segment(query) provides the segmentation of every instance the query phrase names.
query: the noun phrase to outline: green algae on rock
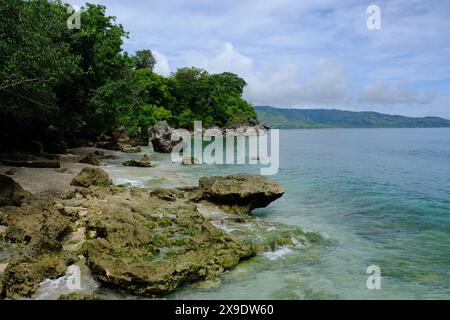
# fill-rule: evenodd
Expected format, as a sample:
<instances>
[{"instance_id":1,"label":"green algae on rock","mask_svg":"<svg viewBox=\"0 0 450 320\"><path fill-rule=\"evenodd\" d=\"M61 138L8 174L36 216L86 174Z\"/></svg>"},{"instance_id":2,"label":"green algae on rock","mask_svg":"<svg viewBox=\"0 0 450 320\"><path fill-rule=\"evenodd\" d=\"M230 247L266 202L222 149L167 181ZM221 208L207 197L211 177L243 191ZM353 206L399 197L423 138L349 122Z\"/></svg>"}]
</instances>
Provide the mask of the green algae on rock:
<instances>
[{"instance_id":1,"label":"green algae on rock","mask_svg":"<svg viewBox=\"0 0 450 320\"><path fill-rule=\"evenodd\" d=\"M85 168L72 180L71 185L76 186L82 187L99 186L107 186L112 185L112 181L109 177L107 173L103 170L99 168Z\"/></svg>"},{"instance_id":2,"label":"green algae on rock","mask_svg":"<svg viewBox=\"0 0 450 320\"><path fill-rule=\"evenodd\" d=\"M144 154L143 158L140 160L133 160L133 159L123 162L123 166L136 167L155 167L155 165L151 163L148 155L146 154Z\"/></svg>"},{"instance_id":3,"label":"green algae on rock","mask_svg":"<svg viewBox=\"0 0 450 320\"><path fill-rule=\"evenodd\" d=\"M239 261L256 253L253 247L236 241L222 231L216 228L199 213L195 204L190 204L175 198L176 193L165 192L153 193L138 189L120 191L113 201L95 204L100 213L92 215L87 224L87 228L96 233L96 238L87 242L87 263L96 279L106 286L117 288L141 295L158 295L171 292L184 283L217 277L221 273L237 265ZM125 205L124 199L133 198L131 205ZM84 205L89 204L92 200L87 200Z\"/></svg>"},{"instance_id":4,"label":"green algae on rock","mask_svg":"<svg viewBox=\"0 0 450 320\"><path fill-rule=\"evenodd\" d=\"M27 191L26 191L18 184L11 178L5 175L0 175L0 206L12 205L19 206L24 198L31 194Z\"/></svg>"},{"instance_id":5,"label":"green algae on rock","mask_svg":"<svg viewBox=\"0 0 450 320\"><path fill-rule=\"evenodd\" d=\"M95 166L100 166L102 163L98 158L96 154L94 153L90 153L84 157L79 161L80 163L89 164Z\"/></svg>"},{"instance_id":6,"label":"green algae on rock","mask_svg":"<svg viewBox=\"0 0 450 320\"><path fill-rule=\"evenodd\" d=\"M308 245L314 237L295 228L259 220L246 214L253 208L264 206L283 195L283 190L279 185L264 178L240 176L203 178L199 187L152 190L111 186L81 188L65 194L44 194L28 199L21 208L0 208L0 223L7 226L4 237L10 243L17 245L17 250L9 260L1 282L3 296L9 298L28 297L34 294L39 287L39 283L47 278L55 279L64 274L69 264L77 263L81 256L95 279L105 287L144 296L159 296L172 292L184 284L199 281L215 281L219 275L260 252L284 246ZM233 205L232 199L237 199L237 205Z\"/></svg>"}]
</instances>

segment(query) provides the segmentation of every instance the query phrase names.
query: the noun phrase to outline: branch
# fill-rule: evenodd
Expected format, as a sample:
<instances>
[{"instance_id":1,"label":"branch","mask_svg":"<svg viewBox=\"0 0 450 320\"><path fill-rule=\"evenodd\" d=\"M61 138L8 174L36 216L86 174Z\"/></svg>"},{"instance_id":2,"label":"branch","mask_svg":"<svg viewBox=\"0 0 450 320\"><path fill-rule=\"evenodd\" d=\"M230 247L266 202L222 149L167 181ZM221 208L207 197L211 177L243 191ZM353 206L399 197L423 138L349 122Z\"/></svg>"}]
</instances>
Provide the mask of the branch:
<instances>
[{"instance_id":1,"label":"branch","mask_svg":"<svg viewBox=\"0 0 450 320\"><path fill-rule=\"evenodd\" d=\"M15 83L10 84L0 87L0 90L4 90L10 87L11 87L19 85L30 82L39 80L42 78L38 77L36 78L23 80Z\"/></svg>"}]
</instances>

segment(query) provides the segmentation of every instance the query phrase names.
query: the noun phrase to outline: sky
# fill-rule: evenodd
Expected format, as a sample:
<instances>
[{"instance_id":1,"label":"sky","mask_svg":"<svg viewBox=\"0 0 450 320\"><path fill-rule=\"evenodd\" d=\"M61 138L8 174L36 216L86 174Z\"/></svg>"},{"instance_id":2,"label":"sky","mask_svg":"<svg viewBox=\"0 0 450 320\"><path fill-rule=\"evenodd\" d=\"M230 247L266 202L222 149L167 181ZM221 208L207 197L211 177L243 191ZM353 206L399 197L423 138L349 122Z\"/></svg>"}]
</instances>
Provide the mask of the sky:
<instances>
[{"instance_id":1,"label":"sky","mask_svg":"<svg viewBox=\"0 0 450 320\"><path fill-rule=\"evenodd\" d=\"M124 44L124 50L131 54L140 49L151 49L158 61L154 71L167 76L180 67L193 66L206 69L209 73L232 72L244 78L248 84L243 97L254 105L268 105L276 107L342 109L356 111L371 111L412 116L438 116L450 118L450 0L421 1L417 0L265 0L90 0L107 6L107 13L116 17L130 35ZM367 28L367 20L373 18L373 12L367 12L369 5L376 5L380 10L380 29ZM68 0L69 4L81 6L85 1Z\"/></svg>"}]
</instances>

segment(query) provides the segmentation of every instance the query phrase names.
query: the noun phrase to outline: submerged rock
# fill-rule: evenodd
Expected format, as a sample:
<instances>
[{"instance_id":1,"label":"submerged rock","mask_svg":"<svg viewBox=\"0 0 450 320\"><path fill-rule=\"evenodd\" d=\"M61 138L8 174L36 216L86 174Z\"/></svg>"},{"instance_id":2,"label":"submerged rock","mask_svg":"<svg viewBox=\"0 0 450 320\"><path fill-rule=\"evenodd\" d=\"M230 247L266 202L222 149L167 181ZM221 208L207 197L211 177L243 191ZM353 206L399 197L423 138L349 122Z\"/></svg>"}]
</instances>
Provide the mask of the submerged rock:
<instances>
[{"instance_id":1,"label":"submerged rock","mask_svg":"<svg viewBox=\"0 0 450 320\"><path fill-rule=\"evenodd\" d=\"M89 165L99 166L102 164L101 162L94 153L91 153L87 155L79 161L80 163L91 164Z\"/></svg>"},{"instance_id":2,"label":"submerged rock","mask_svg":"<svg viewBox=\"0 0 450 320\"><path fill-rule=\"evenodd\" d=\"M234 175L223 177L219 176L211 177L205 177L200 179L197 194L197 200L205 200L216 204L228 206L236 212L240 211L244 213L248 213L255 208L262 208L279 198L284 194L283 188L277 183L262 176L253 176Z\"/></svg>"},{"instance_id":3,"label":"submerged rock","mask_svg":"<svg viewBox=\"0 0 450 320\"><path fill-rule=\"evenodd\" d=\"M162 121L149 129L150 139L154 149L154 151L162 153L168 153L172 152L173 148L181 141L181 137L179 138L174 135L174 128L170 127L166 121Z\"/></svg>"},{"instance_id":4,"label":"submerged rock","mask_svg":"<svg viewBox=\"0 0 450 320\"><path fill-rule=\"evenodd\" d=\"M123 163L124 166L137 167L153 167L156 165L154 165L150 162L149 157L146 153L141 160L128 160Z\"/></svg>"},{"instance_id":5,"label":"submerged rock","mask_svg":"<svg viewBox=\"0 0 450 320\"><path fill-rule=\"evenodd\" d=\"M112 181L108 175L104 170L97 168L85 168L72 180L71 185L76 186L82 187L99 186L107 186L112 185Z\"/></svg>"},{"instance_id":6,"label":"submerged rock","mask_svg":"<svg viewBox=\"0 0 450 320\"><path fill-rule=\"evenodd\" d=\"M31 194L27 191L26 191L17 183L10 177L4 175L0 175L0 206L12 205L15 206L20 206L24 197L25 197Z\"/></svg>"}]
</instances>

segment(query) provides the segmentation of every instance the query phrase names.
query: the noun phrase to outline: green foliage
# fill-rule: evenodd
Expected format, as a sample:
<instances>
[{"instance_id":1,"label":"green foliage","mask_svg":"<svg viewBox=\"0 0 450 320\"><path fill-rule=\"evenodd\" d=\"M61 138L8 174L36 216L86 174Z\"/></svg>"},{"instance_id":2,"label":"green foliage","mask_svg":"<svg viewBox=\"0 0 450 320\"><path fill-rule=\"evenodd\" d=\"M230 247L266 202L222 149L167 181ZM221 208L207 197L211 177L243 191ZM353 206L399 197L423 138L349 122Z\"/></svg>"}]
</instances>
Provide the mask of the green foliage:
<instances>
[{"instance_id":1,"label":"green foliage","mask_svg":"<svg viewBox=\"0 0 450 320\"><path fill-rule=\"evenodd\" d=\"M133 134L147 132L146 128L162 120L168 120L173 126L191 128L194 120L202 120L205 126L225 126L236 123L250 123L256 121L256 113L251 105L242 99L243 90L246 85L245 81L233 73L209 74L204 70L195 68L182 68L169 77L164 77L152 72L156 62L151 50L139 50L132 58L122 51L123 39L128 36L121 25L115 22L115 17L107 16L105 6L89 4L81 8L81 29L69 29L66 24L69 17L68 6L60 1L40 0L0 0L0 106L1 124L27 122L44 128L50 124L65 128L66 132L89 132L93 134L112 130L118 127L126 127Z\"/></svg>"},{"instance_id":2,"label":"green foliage","mask_svg":"<svg viewBox=\"0 0 450 320\"><path fill-rule=\"evenodd\" d=\"M156 60L153 55L151 51L152 50L139 50L141 51L137 51L135 56L131 58L136 69L148 69L153 70L154 67L156 63Z\"/></svg>"},{"instance_id":3,"label":"green foliage","mask_svg":"<svg viewBox=\"0 0 450 320\"><path fill-rule=\"evenodd\" d=\"M256 119L256 113L251 105L242 99L242 95L246 82L235 74L229 73L216 74L210 75L204 70L196 68L180 68L172 77L173 81L172 84L177 105L172 113L180 114L179 118L175 119L177 125L184 127L191 127L194 120L202 120L205 127L216 125L222 127L235 123L253 123Z\"/></svg>"},{"instance_id":4,"label":"green foliage","mask_svg":"<svg viewBox=\"0 0 450 320\"><path fill-rule=\"evenodd\" d=\"M395 115L389 115L372 112L356 112L337 110L315 109L280 109L264 106L256 107L260 120L272 128L290 129L313 128L385 128L428 127L450 127L450 120L434 117L414 118Z\"/></svg>"},{"instance_id":5,"label":"green foliage","mask_svg":"<svg viewBox=\"0 0 450 320\"><path fill-rule=\"evenodd\" d=\"M81 58L71 51L70 44L63 40L68 37L66 22L66 9L58 3L52 4L44 0L25 1L19 0L0 1L0 99L1 107L0 112L3 117L14 117L20 119L33 119L38 121L55 115L57 98L54 88L62 84L80 71L78 64Z\"/></svg>"}]
</instances>

